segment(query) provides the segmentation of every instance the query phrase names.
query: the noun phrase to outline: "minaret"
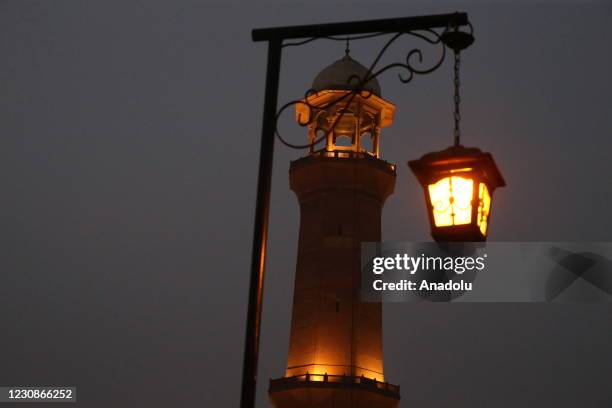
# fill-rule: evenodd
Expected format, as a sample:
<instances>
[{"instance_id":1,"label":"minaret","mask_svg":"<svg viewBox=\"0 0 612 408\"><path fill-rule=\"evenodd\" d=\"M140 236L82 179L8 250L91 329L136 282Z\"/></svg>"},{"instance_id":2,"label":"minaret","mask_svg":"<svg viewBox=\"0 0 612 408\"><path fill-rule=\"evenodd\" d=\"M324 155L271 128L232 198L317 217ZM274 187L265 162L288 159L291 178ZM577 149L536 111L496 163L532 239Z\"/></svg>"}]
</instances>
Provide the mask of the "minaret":
<instances>
[{"instance_id":1,"label":"minaret","mask_svg":"<svg viewBox=\"0 0 612 408\"><path fill-rule=\"evenodd\" d=\"M304 102L296 105L296 119L303 124L308 122L309 141L327 135L326 142L321 150L310 149L309 155L292 162L290 168L290 186L297 196L300 206L300 228L288 362L284 378L270 380L269 398L276 408L337 407L397 407L399 400L399 387L386 383L383 368L382 331L382 309L380 303L361 303L360 298L360 248L362 242L381 241L381 211L386 198L393 192L396 177L395 166L380 159L380 129L392 123L395 106L381 98L380 84L374 79L365 84L359 93L350 92L365 76L368 70L349 56L345 57L322 70L315 79L312 88L317 91L309 95ZM343 96L339 103L331 103Z\"/></svg>"}]
</instances>

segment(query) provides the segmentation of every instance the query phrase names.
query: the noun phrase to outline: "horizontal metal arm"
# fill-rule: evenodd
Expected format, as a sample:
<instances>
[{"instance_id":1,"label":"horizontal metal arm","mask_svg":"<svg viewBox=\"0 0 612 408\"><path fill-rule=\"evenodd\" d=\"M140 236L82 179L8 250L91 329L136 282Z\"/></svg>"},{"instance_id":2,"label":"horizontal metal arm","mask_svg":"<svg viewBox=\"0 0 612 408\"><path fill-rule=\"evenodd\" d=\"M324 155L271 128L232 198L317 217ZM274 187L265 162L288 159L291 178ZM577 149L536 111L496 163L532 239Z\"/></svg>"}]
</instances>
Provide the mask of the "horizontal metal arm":
<instances>
[{"instance_id":1,"label":"horizontal metal arm","mask_svg":"<svg viewBox=\"0 0 612 408\"><path fill-rule=\"evenodd\" d=\"M436 28L444 28L450 25L463 26L468 24L467 13L454 13L448 14L431 15L412 17L384 19L361 21L298 26L280 27L256 29L252 30L252 37L253 41L266 41L318 37L351 35L373 33L393 33Z\"/></svg>"}]
</instances>

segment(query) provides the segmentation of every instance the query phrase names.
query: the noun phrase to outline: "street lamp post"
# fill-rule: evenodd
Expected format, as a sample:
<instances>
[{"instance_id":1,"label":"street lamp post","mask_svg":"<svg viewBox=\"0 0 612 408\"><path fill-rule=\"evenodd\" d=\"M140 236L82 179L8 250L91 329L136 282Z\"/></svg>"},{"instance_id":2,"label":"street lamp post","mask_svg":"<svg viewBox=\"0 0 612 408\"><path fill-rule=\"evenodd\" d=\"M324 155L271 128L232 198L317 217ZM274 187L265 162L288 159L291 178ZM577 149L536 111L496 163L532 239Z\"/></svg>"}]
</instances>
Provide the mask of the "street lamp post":
<instances>
[{"instance_id":1,"label":"street lamp post","mask_svg":"<svg viewBox=\"0 0 612 408\"><path fill-rule=\"evenodd\" d=\"M414 68L409 61L410 57L416 54L421 57L420 50L412 50L408 55L405 63L391 64L375 72L374 67L382 54L393 41L403 34L410 34L434 44L445 43L444 38L433 30L439 28L443 29L456 28L469 24L466 12L436 15L339 23L258 29L252 31L252 41L268 41L266 84L258 179L248 305L240 408L252 408L255 404L259 343L266 254L273 159L274 138L278 133L276 128L277 114L277 102L282 46L297 45L320 38L331 39L335 36L361 36L395 34L385 46L370 68L367 75L353 89L355 94L363 92L363 85L376 76L390 68L400 68L408 71L408 77L401 78L404 83L410 81L414 74L425 74L433 71L441 65L445 54L434 67L424 70ZM432 41L425 36L416 32L420 30L434 34L437 39ZM307 39L299 43L283 44L288 39ZM313 140L308 147L314 146L319 140ZM331 125L330 133L336 122ZM321 140L328 139L326 134ZM340 114L339 121L343 120Z\"/></svg>"}]
</instances>

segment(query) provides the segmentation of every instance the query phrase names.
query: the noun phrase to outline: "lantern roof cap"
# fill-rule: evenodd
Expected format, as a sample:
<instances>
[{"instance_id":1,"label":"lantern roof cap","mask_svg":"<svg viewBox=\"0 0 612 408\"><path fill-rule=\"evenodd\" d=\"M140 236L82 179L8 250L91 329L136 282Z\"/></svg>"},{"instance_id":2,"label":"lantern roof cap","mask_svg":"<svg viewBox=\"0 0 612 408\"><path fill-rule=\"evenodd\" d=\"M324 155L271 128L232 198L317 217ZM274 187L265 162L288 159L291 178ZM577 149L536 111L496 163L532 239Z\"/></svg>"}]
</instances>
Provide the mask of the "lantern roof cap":
<instances>
[{"instance_id":1,"label":"lantern roof cap","mask_svg":"<svg viewBox=\"0 0 612 408\"><path fill-rule=\"evenodd\" d=\"M496 165L492 155L475 147L466 147L459 145L457 146L451 146L443 150L425 154L419 159L408 162L408 164L420 181L425 184L427 179L436 173L469 168L474 171L478 171L489 180L492 188L502 187L506 185L505 181Z\"/></svg>"},{"instance_id":2,"label":"lantern roof cap","mask_svg":"<svg viewBox=\"0 0 612 408\"><path fill-rule=\"evenodd\" d=\"M348 51L345 56L320 71L315 78L312 84L312 88L316 91L327 90L352 90L359 82L365 78L370 70L357 61L350 57ZM363 85L363 90L370 92L380 97L381 95L381 88L379 83L376 78L373 78Z\"/></svg>"},{"instance_id":3,"label":"lantern roof cap","mask_svg":"<svg viewBox=\"0 0 612 408\"><path fill-rule=\"evenodd\" d=\"M466 147L462 145L456 146L454 145L442 150L428 153L422 156L419 160L431 162L450 159L461 157L479 156L483 154L488 154L482 152L479 148L473 147Z\"/></svg>"}]
</instances>

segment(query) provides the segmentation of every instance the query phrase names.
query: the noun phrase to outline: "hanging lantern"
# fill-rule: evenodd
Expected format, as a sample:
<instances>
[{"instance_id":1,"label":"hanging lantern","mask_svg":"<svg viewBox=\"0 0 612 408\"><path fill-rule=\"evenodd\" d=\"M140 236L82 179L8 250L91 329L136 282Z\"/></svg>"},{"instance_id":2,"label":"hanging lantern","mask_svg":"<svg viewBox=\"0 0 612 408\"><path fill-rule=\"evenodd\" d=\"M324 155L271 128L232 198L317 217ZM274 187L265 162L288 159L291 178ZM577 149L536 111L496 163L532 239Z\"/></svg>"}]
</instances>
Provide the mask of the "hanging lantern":
<instances>
[{"instance_id":1,"label":"hanging lantern","mask_svg":"<svg viewBox=\"0 0 612 408\"><path fill-rule=\"evenodd\" d=\"M505 186L505 182L491 155L476 148L467 148L461 145L460 118L460 52L471 45L474 41L472 33L460 32L456 26L448 29L442 36L442 41L454 51L454 145L444 150L427 154L418 160L410 161L408 164L424 189L433 239L439 242L470 241L477 242L486 240L489 226L493 193L496 188Z\"/></svg>"},{"instance_id":2,"label":"hanging lantern","mask_svg":"<svg viewBox=\"0 0 612 408\"><path fill-rule=\"evenodd\" d=\"M410 161L409 166L424 189L431 227L431 233L434 240L443 242L462 241L485 241L489 227L493 193L496 188L504 186L505 182L495 163L491 154L483 152L479 149L460 146L453 146L441 151L427 154L418 160Z\"/></svg>"}]
</instances>

